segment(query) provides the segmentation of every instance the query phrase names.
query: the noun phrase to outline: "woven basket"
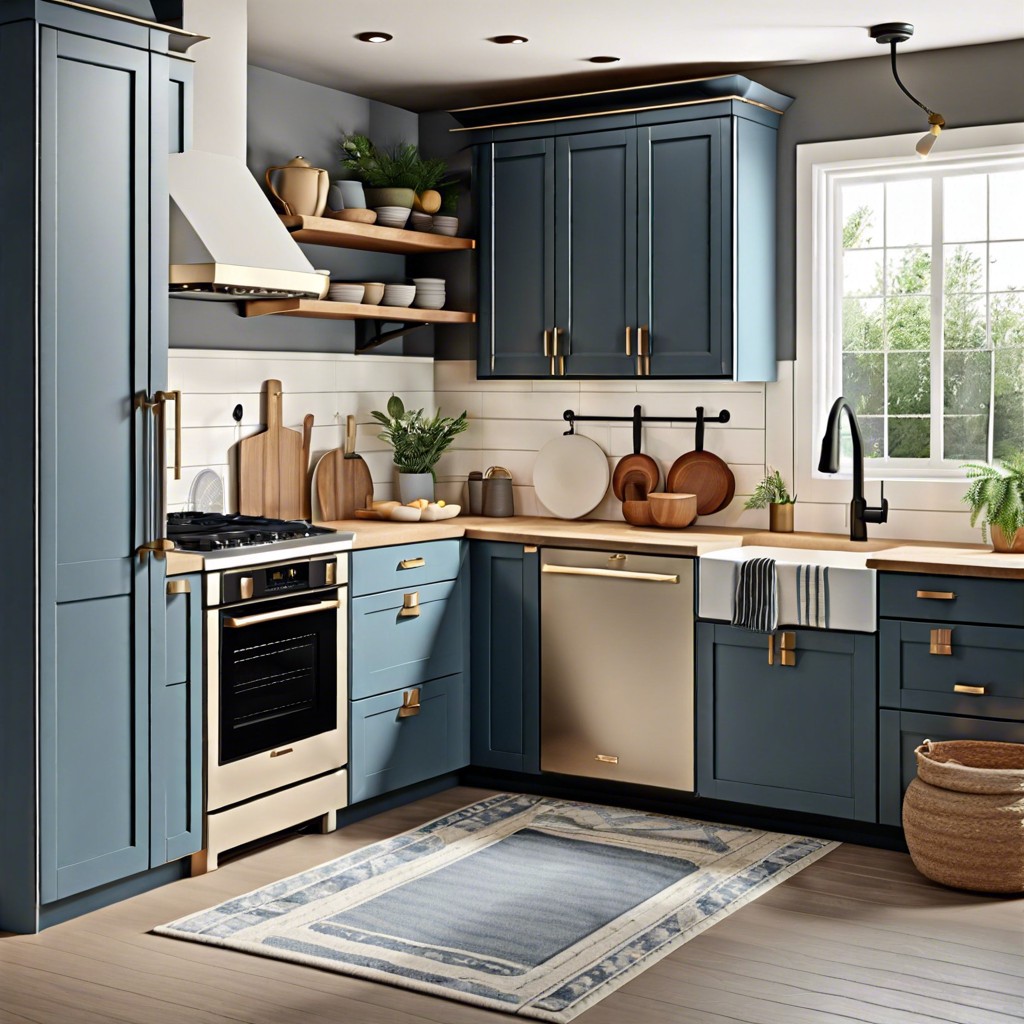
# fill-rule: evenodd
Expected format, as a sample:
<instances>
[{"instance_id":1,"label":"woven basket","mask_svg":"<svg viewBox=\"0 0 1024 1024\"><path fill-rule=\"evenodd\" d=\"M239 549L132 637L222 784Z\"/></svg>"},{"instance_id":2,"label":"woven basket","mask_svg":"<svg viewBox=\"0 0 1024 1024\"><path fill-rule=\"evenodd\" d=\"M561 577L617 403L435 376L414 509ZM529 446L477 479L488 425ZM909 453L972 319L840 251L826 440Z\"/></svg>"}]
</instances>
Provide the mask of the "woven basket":
<instances>
[{"instance_id":1,"label":"woven basket","mask_svg":"<svg viewBox=\"0 0 1024 1024\"><path fill-rule=\"evenodd\" d=\"M994 893L1024 893L1024 744L972 741L926 742L915 750L919 776L911 782L903 802L903 823L907 844L915 866L925 877L955 888Z\"/></svg>"}]
</instances>

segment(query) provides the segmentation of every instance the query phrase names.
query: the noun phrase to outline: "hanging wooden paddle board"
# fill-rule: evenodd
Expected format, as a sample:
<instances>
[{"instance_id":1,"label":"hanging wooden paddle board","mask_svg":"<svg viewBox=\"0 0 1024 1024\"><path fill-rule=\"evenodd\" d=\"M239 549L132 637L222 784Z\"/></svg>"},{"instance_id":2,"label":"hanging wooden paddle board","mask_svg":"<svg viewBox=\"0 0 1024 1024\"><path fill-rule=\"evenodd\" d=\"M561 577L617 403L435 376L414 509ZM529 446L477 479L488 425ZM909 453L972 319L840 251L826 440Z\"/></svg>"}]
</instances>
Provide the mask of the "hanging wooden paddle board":
<instances>
[{"instance_id":1,"label":"hanging wooden paddle board","mask_svg":"<svg viewBox=\"0 0 1024 1024\"><path fill-rule=\"evenodd\" d=\"M302 492L306 485L306 471L302 464L303 437L301 433L282 427L282 388L280 380L264 381L266 431L239 441L239 511L243 514L291 520L302 518Z\"/></svg>"}]
</instances>

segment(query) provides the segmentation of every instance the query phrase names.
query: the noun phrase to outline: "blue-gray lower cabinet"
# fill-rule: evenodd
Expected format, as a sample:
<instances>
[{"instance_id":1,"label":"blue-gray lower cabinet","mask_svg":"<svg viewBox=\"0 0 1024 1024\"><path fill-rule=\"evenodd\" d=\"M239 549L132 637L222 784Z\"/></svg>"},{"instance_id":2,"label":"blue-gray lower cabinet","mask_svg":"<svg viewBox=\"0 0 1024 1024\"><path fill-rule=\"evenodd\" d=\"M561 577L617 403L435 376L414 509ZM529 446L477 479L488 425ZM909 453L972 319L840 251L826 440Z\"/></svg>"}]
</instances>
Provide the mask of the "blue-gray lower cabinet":
<instances>
[{"instance_id":1,"label":"blue-gray lower cabinet","mask_svg":"<svg viewBox=\"0 0 1024 1024\"><path fill-rule=\"evenodd\" d=\"M350 602L349 699L349 770L350 804L464 767L469 763L469 577L467 561L468 542L449 539L355 551L351 557L352 598Z\"/></svg>"},{"instance_id":2,"label":"blue-gray lower cabinet","mask_svg":"<svg viewBox=\"0 0 1024 1024\"><path fill-rule=\"evenodd\" d=\"M703 797L871 822L876 818L876 715L875 640L874 635L814 630L786 630L795 641L795 665L782 665L779 653L783 632L776 633L773 664L769 664L767 635L719 624L700 622L697 629L698 793Z\"/></svg>"},{"instance_id":3,"label":"blue-gray lower cabinet","mask_svg":"<svg viewBox=\"0 0 1024 1024\"><path fill-rule=\"evenodd\" d=\"M879 714L879 821L884 824L900 826L901 822L902 796L917 772L914 750L927 739L937 742L963 739L1024 743L1024 722L1012 722L919 712L882 709Z\"/></svg>"},{"instance_id":4,"label":"blue-gray lower cabinet","mask_svg":"<svg viewBox=\"0 0 1024 1024\"><path fill-rule=\"evenodd\" d=\"M467 725L468 699L466 680L462 673L352 702L350 708L350 802L354 803L464 767L469 761L469 738Z\"/></svg>"},{"instance_id":5,"label":"blue-gray lower cabinet","mask_svg":"<svg viewBox=\"0 0 1024 1024\"><path fill-rule=\"evenodd\" d=\"M153 675L150 699L151 735L150 768L150 865L154 867L195 853L202 847L203 768L203 631L201 575L196 574L171 578L166 581L166 606L163 659L164 671Z\"/></svg>"},{"instance_id":6,"label":"blue-gray lower cabinet","mask_svg":"<svg viewBox=\"0 0 1024 1024\"><path fill-rule=\"evenodd\" d=\"M473 541L470 554L473 601L471 614L472 662L471 755L473 765L533 773L540 772L540 715L539 556L536 549L505 542Z\"/></svg>"}]
</instances>

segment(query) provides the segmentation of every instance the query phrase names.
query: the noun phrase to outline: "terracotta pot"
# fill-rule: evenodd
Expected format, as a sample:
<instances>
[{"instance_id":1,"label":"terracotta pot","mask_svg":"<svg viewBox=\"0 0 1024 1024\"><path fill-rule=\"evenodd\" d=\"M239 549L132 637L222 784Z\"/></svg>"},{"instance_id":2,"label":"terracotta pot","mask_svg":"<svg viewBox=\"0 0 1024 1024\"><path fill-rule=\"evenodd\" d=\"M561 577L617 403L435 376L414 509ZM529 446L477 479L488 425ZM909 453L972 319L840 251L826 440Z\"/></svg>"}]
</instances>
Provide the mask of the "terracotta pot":
<instances>
[{"instance_id":1,"label":"terracotta pot","mask_svg":"<svg viewBox=\"0 0 1024 1024\"><path fill-rule=\"evenodd\" d=\"M993 550L998 552L1024 554L1024 528L1017 529L1012 539L1007 540L1003 530L998 525L990 524L990 528Z\"/></svg>"},{"instance_id":2,"label":"terracotta pot","mask_svg":"<svg viewBox=\"0 0 1024 1024\"><path fill-rule=\"evenodd\" d=\"M794 503L769 503L769 520L771 532L793 532L794 526Z\"/></svg>"}]
</instances>

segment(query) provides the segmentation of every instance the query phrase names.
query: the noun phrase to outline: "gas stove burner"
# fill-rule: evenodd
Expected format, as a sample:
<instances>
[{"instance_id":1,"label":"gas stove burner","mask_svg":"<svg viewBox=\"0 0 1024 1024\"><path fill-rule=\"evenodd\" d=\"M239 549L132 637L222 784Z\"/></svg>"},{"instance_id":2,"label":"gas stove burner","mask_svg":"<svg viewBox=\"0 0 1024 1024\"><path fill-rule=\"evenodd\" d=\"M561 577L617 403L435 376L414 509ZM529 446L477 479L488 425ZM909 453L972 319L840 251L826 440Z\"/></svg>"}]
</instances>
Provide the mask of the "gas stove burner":
<instances>
[{"instance_id":1,"label":"gas stove burner","mask_svg":"<svg viewBox=\"0 0 1024 1024\"><path fill-rule=\"evenodd\" d=\"M334 530L324 527L317 527L304 520L288 521L247 515L194 512L179 512L168 514L168 536L181 550L211 552L245 547L268 546L278 543L336 534Z\"/></svg>"}]
</instances>

